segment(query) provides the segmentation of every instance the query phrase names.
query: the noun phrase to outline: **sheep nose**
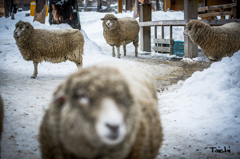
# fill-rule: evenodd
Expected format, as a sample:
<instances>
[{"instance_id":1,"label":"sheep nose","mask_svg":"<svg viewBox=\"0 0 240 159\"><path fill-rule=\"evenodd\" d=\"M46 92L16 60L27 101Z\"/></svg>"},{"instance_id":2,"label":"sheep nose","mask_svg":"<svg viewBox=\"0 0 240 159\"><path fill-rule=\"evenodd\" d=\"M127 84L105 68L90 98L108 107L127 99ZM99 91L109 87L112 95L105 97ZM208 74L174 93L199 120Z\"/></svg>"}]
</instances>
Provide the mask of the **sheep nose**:
<instances>
[{"instance_id":1,"label":"sheep nose","mask_svg":"<svg viewBox=\"0 0 240 159\"><path fill-rule=\"evenodd\" d=\"M107 123L106 126L107 127L109 128L112 133L118 133L119 127L119 125L112 125Z\"/></svg>"}]
</instances>

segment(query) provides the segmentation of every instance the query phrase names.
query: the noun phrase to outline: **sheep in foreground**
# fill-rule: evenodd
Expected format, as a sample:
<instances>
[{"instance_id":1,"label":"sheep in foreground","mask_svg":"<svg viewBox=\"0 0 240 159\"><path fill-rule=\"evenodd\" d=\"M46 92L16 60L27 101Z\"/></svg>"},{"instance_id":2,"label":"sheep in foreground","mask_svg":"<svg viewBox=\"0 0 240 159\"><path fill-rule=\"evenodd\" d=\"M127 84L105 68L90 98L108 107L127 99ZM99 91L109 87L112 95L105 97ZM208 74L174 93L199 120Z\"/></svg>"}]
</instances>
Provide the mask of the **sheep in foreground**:
<instances>
[{"instance_id":1,"label":"sheep in foreground","mask_svg":"<svg viewBox=\"0 0 240 159\"><path fill-rule=\"evenodd\" d=\"M112 14L106 14L104 18L100 19L103 20L102 27L103 25L103 34L106 41L111 47L112 45L112 56L115 57L115 51L114 46L118 47L117 48L118 59L121 56L120 51L120 46L123 45L124 52L124 56L126 56L126 45L132 42L135 47L135 55L137 58L138 54L138 47L139 35L138 37L139 31L139 27L140 29L138 22L133 18L128 17L122 18L118 18L116 17Z\"/></svg>"},{"instance_id":2,"label":"sheep in foreground","mask_svg":"<svg viewBox=\"0 0 240 159\"><path fill-rule=\"evenodd\" d=\"M82 69L69 77L65 82L60 85L54 95L53 100L50 105L43 118L40 129L40 146L43 159L48 159L53 158L58 159L62 158L69 159L144 159L153 159L157 156L163 137L158 108L158 101L156 93L155 82L149 74L143 71L140 71L132 66L121 63L111 63L103 63L87 68Z\"/></svg>"},{"instance_id":3,"label":"sheep in foreground","mask_svg":"<svg viewBox=\"0 0 240 159\"><path fill-rule=\"evenodd\" d=\"M220 61L223 57L227 56L231 57L234 53L240 50L240 24L234 22L225 24L221 26L214 27L210 27L210 25L198 20L192 20L186 24L186 29L184 32L184 34L189 36L193 42L200 46L204 55L211 61Z\"/></svg>"},{"instance_id":4,"label":"sheep in foreground","mask_svg":"<svg viewBox=\"0 0 240 159\"><path fill-rule=\"evenodd\" d=\"M79 30L75 29L48 30L42 29L35 29L31 24L27 22L20 21L16 24L16 28L14 31L14 37L21 53L23 57L26 61L33 61L34 66L34 70L33 74L31 78L37 77L38 72L37 65L43 61L46 61L54 63L66 62L64 61L68 60L73 62L78 66L76 67L82 66L82 59L84 42L84 38L82 34Z\"/></svg>"},{"instance_id":5,"label":"sheep in foreground","mask_svg":"<svg viewBox=\"0 0 240 159\"><path fill-rule=\"evenodd\" d=\"M3 102L0 94L0 139L1 141L1 137L3 129L3 123L4 113Z\"/></svg>"}]
</instances>

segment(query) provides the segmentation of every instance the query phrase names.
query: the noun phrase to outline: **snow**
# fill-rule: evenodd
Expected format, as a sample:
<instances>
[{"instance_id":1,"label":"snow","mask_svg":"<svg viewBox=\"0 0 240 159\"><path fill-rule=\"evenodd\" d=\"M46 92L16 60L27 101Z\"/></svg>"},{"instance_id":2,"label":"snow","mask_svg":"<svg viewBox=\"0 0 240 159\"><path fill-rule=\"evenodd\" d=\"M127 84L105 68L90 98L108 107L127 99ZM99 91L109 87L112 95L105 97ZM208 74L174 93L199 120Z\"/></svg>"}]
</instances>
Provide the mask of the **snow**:
<instances>
[{"instance_id":1,"label":"snow","mask_svg":"<svg viewBox=\"0 0 240 159\"><path fill-rule=\"evenodd\" d=\"M213 63L211 67L201 72L196 72L184 82L179 82L175 87L182 87L169 93L159 94L160 112L165 133L165 140L163 144L170 145L160 150L164 155L166 150L175 148L177 149L181 149L181 152L185 154L181 157L194 158L197 154L196 150L203 153L197 157L207 158L205 157L219 158L240 158L240 104L240 50L230 58L226 57L220 62ZM220 154L216 157L216 153L211 153L212 149L209 147L218 147L219 145L222 150L224 146L228 147L230 146L231 153L224 154ZM167 156L172 155L169 152ZM173 155L178 157L182 155ZM192 148L188 148L190 144ZM175 142L175 145L170 143Z\"/></svg>"},{"instance_id":2,"label":"snow","mask_svg":"<svg viewBox=\"0 0 240 159\"><path fill-rule=\"evenodd\" d=\"M158 158L187 158L191 159L198 158L240 158L240 51L230 58L223 58L221 62L214 62L211 67L201 72L196 72L189 78L185 81L181 81L171 87L166 91L158 93L159 99L159 110L161 117L163 127L164 139ZM53 29L70 28L68 24L54 25L49 25L47 20L45 25L38 22L32 22L34 17L24 17L30 11L23 11L15 15L15 21L8 18L0 17L0 80L0 92L4 101L5 116L4 119L4 130L2 135L1 148L2 150L1 157L18 159L27 158L40 158L40 152L38 140L39 126L43 116L51 100L53 92L62 81L77 69L74 63L69 61L58 64L54 64L46 62L40 64L38 70L39 74L36 79L31 79L33 68L32 62L28 62L23 59L15 43L13 36L15 25L19 20L30 22L35 28L48 29ZM111 56L111 47L105 42L102 32L102 22L100 19L107 13L85 12L79 12L85 42L83 60L83 67L87 67L102 61L107 61L120 60ZM152 20L166 20L183 19L183 12L165 12L159 11L153 13ZM183 41L183 27L173 27L173 39ZM232 152L220 153L212 152L211 147L217 147L213 150L220 149L224 150L224 146ZM119 18L124 17L132 17L132 13L124 13L115 15ZM127 45L127 50L134 50L134 45ZM169 29L165 28L165 37L169 37ZM132 64L136 66L136 63L128 60L119 59ZM160 56L151 51L152 56ZM144 53L139 49L139 55ZM184 60L192 61L194 60L186 58ZM158 32L161 32L161 28L158 28Z\"/></svg>"}]
</instances>

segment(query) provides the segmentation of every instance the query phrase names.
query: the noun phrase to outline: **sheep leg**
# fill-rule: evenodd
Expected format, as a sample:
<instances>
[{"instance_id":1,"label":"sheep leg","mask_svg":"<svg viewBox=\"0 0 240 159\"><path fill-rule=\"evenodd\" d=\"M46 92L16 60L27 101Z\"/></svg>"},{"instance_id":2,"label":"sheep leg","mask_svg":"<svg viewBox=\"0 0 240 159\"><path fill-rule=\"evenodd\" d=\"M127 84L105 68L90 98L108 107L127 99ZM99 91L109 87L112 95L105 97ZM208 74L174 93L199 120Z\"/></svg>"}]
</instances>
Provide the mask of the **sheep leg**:
<instances>
[{"instance_id":1,"label":"sheep leg","mask_svg":"<svg viewBox=\"0 0 240 159\"><path fill-rule=\"evenodd\" d=\"M137 40L133 41L133 45L135 46L135 57L138 57L138 37Z\"/></svg>"},{"instance_id":2,"label":"sheep leg","mask_svg":"<svg viewBox=\"0 0 240 159\"><path fill-rule=\"evenodd\" d=\"M112 47L112 56L115 57L115 49L113 44Z\"/></svg>"},{"instance_id":3,"label":"sheep leg","mask_svg":"<svg viewBox=\"0 0 240 159\"><path fill-rule=\"evenodd\" d=\"M210 61L218 61L218 58L216 57L211 56L207 56Z\"/></svg>"},{"instance_id":4,"label":"sheep leg","mask_svg":"<svg viewBox=\"0 0 240 159\"><path fill-rule=\"evenodd\" d=\"M126 45L123 45L124 55L125 57L126 55Z\"/></svg>"},{"instance_id":5,"label":"sheep leg","mask_svg":"<svg viewBox=\"0 0 240 159\"><path fill-rule=\"evenodd\" d=\"M122 57L121 56L120 51L120 45L118 46L117 44L116 48L117 46L117 50L118 58Z\"/></svg>"},{"instance_id":6,"label":"sheep leg","mask_svg":"<svg viewBox=\"0 0 240 159\"><path fill-rule=\"evenodd\" d=\"M30 77L32 78L36 78L38 73L38 71L37 66L38 68L38 63L33 61L34 67L34 71L32 76Z\"/></svg>"},{"instance_id":7,"label":"sheep leg","mask_svg":"<svg viewBox=\"0 0 240 159\"><path fill-rule=\"evenodd\" d=\"M80 56L80 63L76 62L74 62L77 66L78 68L82 68L83 64L82 58Z\"/></svg>"}]
</instances>

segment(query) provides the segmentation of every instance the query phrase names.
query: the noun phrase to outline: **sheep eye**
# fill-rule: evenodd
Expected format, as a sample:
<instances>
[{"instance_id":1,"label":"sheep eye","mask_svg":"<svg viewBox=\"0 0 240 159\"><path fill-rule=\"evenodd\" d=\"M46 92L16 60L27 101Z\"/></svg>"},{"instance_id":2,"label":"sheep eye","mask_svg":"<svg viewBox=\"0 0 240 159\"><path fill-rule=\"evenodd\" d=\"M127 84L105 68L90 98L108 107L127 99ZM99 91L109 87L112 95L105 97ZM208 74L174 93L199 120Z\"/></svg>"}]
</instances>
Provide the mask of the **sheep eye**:
<instances>
[{"instance_id":1,"label":"sheep eye","mask_svg":"<svg viewBox=\"0 0 240 159\"><path fill-rule=\"evenodd\" d=\"M86 105L89 104L89 98L85 96L83 96L78 99L80 104Z\"/></svg>"},{"instance_id":2,"label":"sheep eye","mask_svg":"<svg viewBox=\"0 0 240 159\"><path fill-rule=\"evenodd\" d=\"M25 27L28 29L31 27L27 26Z\"/></svg>"},{"instance_id":3,"label":"sheep eye","mask_svg":"<svg viewBox=\"0 0 240 159\"><path fill-rule=\"evenodd\" d=\"M77 93L77 97L80 104L87 105L89 103L89 99L87 95L86 96L82 90L78 90Z\"/></svg>"}]
</instances>

